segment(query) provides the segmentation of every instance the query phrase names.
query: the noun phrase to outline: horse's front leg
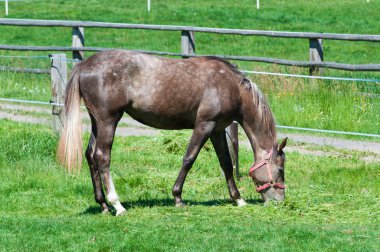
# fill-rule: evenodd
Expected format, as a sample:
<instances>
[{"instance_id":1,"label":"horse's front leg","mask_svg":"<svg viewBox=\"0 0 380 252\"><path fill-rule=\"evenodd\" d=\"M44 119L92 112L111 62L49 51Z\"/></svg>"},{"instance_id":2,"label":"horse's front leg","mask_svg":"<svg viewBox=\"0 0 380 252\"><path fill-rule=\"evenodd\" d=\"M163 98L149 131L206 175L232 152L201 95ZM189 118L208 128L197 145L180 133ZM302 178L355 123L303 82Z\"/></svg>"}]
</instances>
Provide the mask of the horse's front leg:
<instances>
[{"instance_id":1,"label":"horse's front leg","mask_svg":"<svg viewBox=\"0 0 380 252\"><path fill-rule=\"evenodd\" d=\"M184 182L188 173L197 157L198 153L205 143L209 137L215 126L215 122L202 122L197 124L196 124L191 138L185 154L183 160L182 166L176 181L173 188L172 193L174 197L176 206L179 207L184 206L182 199L182 191Z\"/></svg>"},{"instance_id":2,"label":"horse's front leg","mask_svg":"<svg viewBox=\"0 0 380 252\"><path fill-rule=\"evenodd\" d=\"M213 133L210 137L212 143L216 152L220 165L224 173L227 183L229 189L229 193L232 200L235 201L238 206L243 206L247 204L241 197L236 185L233 174L233 167L227 144L226 135L224 131L213 132Z\"/></svg>"}]
</instances>

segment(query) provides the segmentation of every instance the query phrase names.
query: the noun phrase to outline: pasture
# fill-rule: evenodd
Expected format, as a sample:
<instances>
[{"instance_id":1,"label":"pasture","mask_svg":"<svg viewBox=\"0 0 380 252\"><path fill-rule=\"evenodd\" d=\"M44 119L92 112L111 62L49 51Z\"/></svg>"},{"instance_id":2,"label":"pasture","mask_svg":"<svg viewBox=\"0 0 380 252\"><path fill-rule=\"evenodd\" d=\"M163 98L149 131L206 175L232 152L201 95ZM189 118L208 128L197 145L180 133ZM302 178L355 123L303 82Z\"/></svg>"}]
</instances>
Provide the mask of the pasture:
<instances>
[{"instance_id":1,"label":"pasture","mask_svg":"<svg viewBox=\"0 0 380 252\"><path fill-rule=\"evenodd\" d=\"M288 160L286 173L287 199L284 203L263 205L247 175L252 159L251 151L241 147L240 156L243 177L237 183L243 197L250 203L247 207L239 208L231 204L226 184L220 172L218 161L210 143L206 144L189 175L184 188L185 208L175 208L171 193L171 188L175 180L189 136L189 132L164 132L158 137L117 137L114 147L111 171L122 202L129 211L125 216L100 215L100 209L93 199L91 182L87 168L75 176L69 176L55 163L55 148L57 140L49 127L15 123L2 120L1 124L0 155L1 175L0 198L3 203L0 209L1 220L0 231L0 250L13 251L27 250L104 251L229 251L233 250L254 251L372 251L379 250L379 203L380 187L378 181L378 164L367 164L359 159L362 153L334 152L330 155L328 149L324 149L326 156L318 157L291 152L287 156Z\"/></svg>"},{"instance_id":2,"label":"pasture","mask_svg":"<svg viewBox=\"0 0 380 252\"><path fill-rule=\"evenodd\" d=\"M252 161L252 152L242 147L239 154L242 177L238 182L238 188L250 205L240 208L232 205L212 146L209 142L201 152L185 183L183 197L187 206L175 209L171 190L179 170L190 132L162 132L158 137L116 137L112 155L111 172L122 203L129 212L123 216L102 215L93 197L91 181L87 165L78 175L70 176L55 161L56 137L49 126L23 124L0 119L0 198L3 203L0 208L0 251L237 251L380 251L380 204L379 163L364 163L360 158L367 153L356 153L324 147L305 146L325 153L321 156L306 155L298 152L287 152L286 180L287 197L284 203L263 204L247 174ZM145 1L107 1L106 5L101 1L10 1L9 18L84 20L131 23L191 25L195 26L313 32L378 34L380 27L378 20L379 1L373 0L309 1L261 1L261 10L256 10L255 1L167 1L152 1L152 11L148 14ZM251 75L252 79L267 96L278 124L305 127L342 130L380 134L380 102L377 96L380 92L378 83L322 81ZM196 34L197 52L204 54L249 55L308 61L308 40L201 34ZM118 47L180 52L179 33L135 30L85 29L86 46ZM50 100L50 77L46 75L18 74L0 71L0 97L46 101ZM25 28L0 26L0 44L31 45L71 45L71 28ZM324 45L326 60L347 63L380 63L379 43L328 41ZM307 70L259 63L236 62L240 69L307 74ZM0 58L0 65L48 68L51 61L44 59ZM373 72L352 73L335 70L325 70L324 75L380 79L380 74ZM23 52L1 51L0 56L19 55L45 55L44 52ZM290 139L289 146L297 144Z\"/></svg>"}]
</instances>

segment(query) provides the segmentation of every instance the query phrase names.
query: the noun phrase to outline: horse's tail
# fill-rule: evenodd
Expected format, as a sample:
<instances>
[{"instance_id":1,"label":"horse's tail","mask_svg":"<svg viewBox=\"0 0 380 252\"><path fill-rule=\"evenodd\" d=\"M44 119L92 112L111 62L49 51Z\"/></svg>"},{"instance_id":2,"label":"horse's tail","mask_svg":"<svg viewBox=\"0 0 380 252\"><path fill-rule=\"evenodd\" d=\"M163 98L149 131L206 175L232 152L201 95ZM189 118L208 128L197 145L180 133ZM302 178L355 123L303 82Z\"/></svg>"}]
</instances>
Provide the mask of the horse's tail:
<instances>
[{"instance_id":1,"label":"horse's tail","mask_svg":"<svg viewBox=\"0 0 380 252\"><path fill-rule=\"evenodd\" d=\"M65 110L64 125L58 145L57 152L57 157L58 161L68 169L69 173L77 171L81 168L82 162L82 133L81 114L80 110L81 100L81 96L79 84L79 78L80 62L74 68L69 81L67 84L65 95Z\"/></svg>"}]
</instances>

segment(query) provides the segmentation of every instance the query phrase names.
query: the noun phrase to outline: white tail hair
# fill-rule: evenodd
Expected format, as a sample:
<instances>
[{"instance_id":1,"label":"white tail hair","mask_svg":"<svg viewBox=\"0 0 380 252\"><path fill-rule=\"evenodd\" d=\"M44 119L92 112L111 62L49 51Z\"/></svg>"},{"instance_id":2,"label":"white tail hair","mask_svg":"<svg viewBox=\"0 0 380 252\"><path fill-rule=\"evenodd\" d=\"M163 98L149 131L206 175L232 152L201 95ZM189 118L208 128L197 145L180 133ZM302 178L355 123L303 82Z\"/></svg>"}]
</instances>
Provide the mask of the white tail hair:
<instances>
[{"instance_id":1,"label":"white tail hair","mask_svg":"<svg viewBox=\"0 0 380 252\"><path fill-rule=\"evenodd\" d=\"M82 144L83 146L82 135L81 113L80 109L81 101L81 97L79 85L79 75L80 63L73 69L71 76L66 88L65 106L65 110L64 127L58 144L57 153L57 158L60 163L66 167L69 173L76 172L81 168L82 164Z\"/></svg>"}]
</instances>

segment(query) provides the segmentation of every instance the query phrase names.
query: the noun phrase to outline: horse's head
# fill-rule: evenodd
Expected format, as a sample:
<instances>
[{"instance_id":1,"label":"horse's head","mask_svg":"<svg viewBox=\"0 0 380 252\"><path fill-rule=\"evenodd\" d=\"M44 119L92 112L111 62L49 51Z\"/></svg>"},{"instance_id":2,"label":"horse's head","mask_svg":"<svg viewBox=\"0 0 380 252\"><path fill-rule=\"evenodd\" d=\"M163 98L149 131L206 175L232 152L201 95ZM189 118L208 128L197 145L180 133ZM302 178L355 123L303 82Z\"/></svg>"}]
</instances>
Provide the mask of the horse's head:
<instances>
[{"instance_id":1,"label":"horse's head","mask_svg":"<svg viewBox=\"0 0 380 252\"><path fill-rule=\"evenodd\" d=\"M285 184L284 186L285 178L285 154L283 151L284 147L286 146L287 138L285 138L277 149L272 148L270 152L265 156L263 160L254 163L250 170L250 175L257 187L256 191L260 193L262 197L265 202L273 199L277 201L282 201L285 197Z\"/></svg>"}]
</instances>

